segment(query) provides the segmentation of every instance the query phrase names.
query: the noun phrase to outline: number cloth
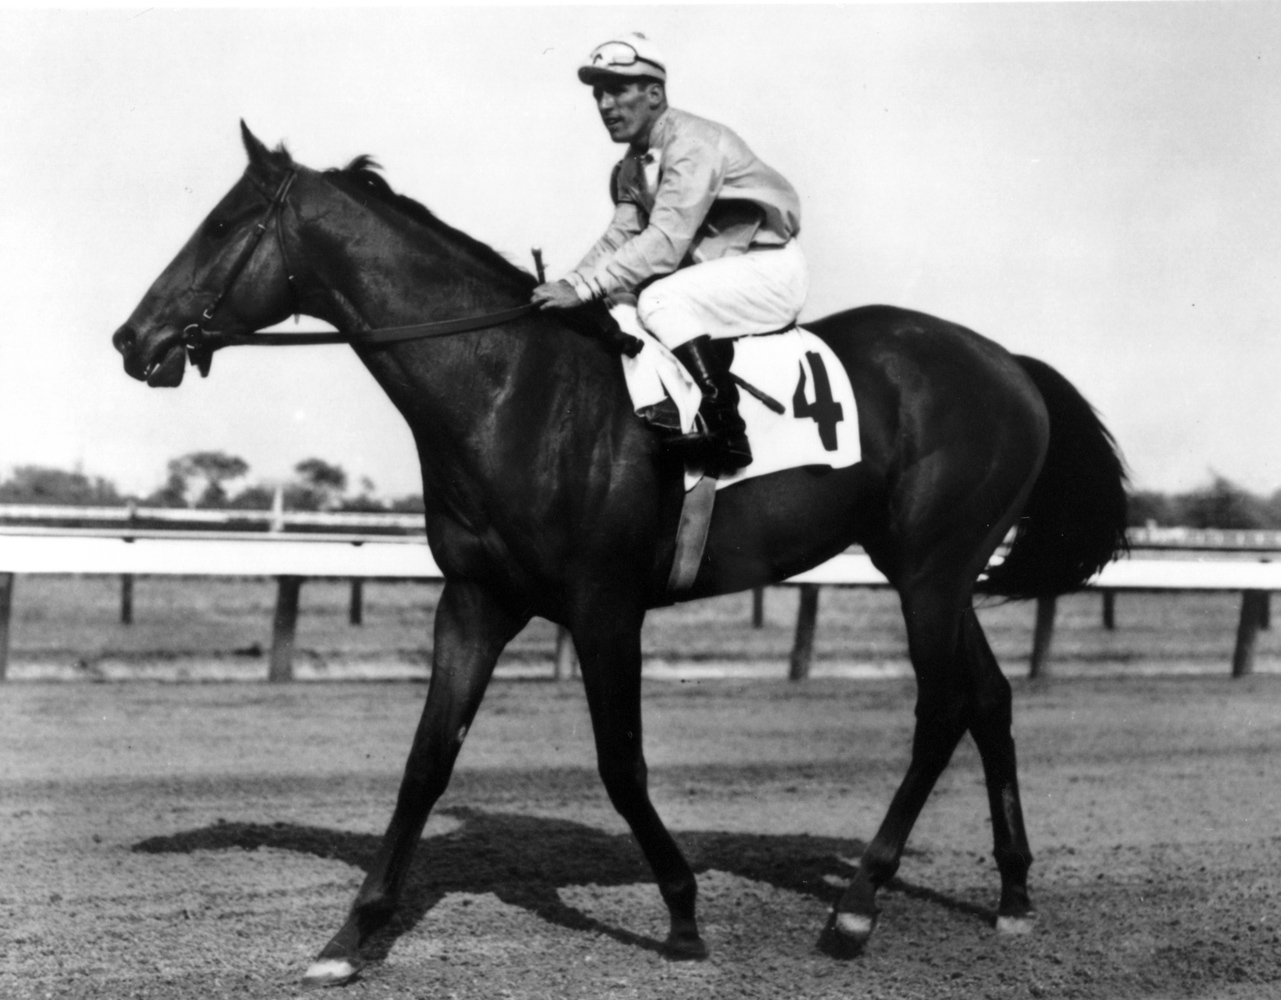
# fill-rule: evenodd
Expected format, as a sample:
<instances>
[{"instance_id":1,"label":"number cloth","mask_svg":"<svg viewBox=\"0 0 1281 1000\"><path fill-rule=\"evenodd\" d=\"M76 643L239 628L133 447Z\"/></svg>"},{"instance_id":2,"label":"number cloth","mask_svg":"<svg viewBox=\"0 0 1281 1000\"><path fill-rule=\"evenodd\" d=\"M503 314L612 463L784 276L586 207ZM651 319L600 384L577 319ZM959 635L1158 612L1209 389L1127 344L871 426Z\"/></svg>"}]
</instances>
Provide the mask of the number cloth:
<instances>
[{"instance_id":1,"label":"number cloth","mask_svg":"<svg viewBox=\"0 0 1281 1000\"><path fill-rule=\"evenodd\" d=\"M751 336L737 341L731 371L784 406L784 413L778 414L747 391L740 391L739 413L745 421L754 461L732 475L718 479L717 489L768 473L801 466L849 467L862 459L857 407L848 374L830 347L806 329L794 328L768 336ZM635 308L622 303L610 310L624 331L641 339L646 345L635 357L622 357L621 362L634 409L641 411L670 397L680 413L682 430L688 432L703 396L677 359L637 322ZM686 476L687 490L697 482L698 476Z\"/></svg>"}]
</instances>

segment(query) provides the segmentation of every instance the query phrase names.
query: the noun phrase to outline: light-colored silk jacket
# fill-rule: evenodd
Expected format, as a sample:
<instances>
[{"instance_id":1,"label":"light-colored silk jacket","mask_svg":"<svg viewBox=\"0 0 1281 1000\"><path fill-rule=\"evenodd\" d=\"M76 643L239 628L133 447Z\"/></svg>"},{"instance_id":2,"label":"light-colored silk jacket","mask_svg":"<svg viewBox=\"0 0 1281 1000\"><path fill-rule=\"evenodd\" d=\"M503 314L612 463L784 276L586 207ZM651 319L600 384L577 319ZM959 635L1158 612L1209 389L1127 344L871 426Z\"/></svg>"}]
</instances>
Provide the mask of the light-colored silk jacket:
<instances>
[{"instance_id":1,"label":"light-colored silk jacket","mask_svg":"<svg viewBox=\"0 0 1281 1000\"><path fill-rule=\"evenodd\" d=\"M630 293L649 280L685 266L769 246L781 246L797 235L800 224L799 196L783 176L758 159L740 137L727 127L669 107L653 125L648 151L631 150L615 168L610 183L616 212L606 232L568 278L575 287L598 298Z\"/></svg>"}]
</instances>

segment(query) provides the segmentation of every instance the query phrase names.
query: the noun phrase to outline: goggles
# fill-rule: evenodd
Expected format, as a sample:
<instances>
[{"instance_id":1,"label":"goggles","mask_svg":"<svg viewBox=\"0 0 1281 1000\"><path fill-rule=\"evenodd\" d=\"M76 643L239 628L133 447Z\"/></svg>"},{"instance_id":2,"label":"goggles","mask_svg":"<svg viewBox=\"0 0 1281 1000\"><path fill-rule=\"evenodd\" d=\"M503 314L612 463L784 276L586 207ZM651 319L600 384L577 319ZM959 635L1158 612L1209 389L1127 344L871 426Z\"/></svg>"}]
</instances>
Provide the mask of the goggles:
<instances>
[{"instance_id":1,"label":"goggles","mask_svg":"<svg viewBox=\"0 0 1281 1000\"><path fill-rule=\"evenodd\" d=\"M592 53L589 59L590 65L595 68L606 69L617 67L631 66L642 60L635 48L630 44L619 41L611 41L598 46Z\"/></svg>"},{"instance_id":2,"label":"goggles","mask_svg":"<svg viewBox=\"0 0 1281 1000\"><path fill-rule=\"evenodd\" d=\"M662 81L667 80L663 58L647 39L638 39L637 44L621 39L612 39L597 46L578 70L579 79L585 83L593 83L603 76L638 77L652 77Z\"/></svg>"}]
</instances>

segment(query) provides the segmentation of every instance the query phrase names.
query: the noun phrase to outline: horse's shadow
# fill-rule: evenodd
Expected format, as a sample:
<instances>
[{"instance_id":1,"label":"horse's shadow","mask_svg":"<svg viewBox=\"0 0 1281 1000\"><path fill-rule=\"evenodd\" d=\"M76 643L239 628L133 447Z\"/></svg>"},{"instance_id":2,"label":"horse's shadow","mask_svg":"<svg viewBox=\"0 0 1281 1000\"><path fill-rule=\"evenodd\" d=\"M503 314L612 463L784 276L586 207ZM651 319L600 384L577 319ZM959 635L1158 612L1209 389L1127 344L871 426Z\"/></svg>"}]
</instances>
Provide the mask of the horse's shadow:
<instances>
[{"instance_id":1,"label":"horse's shadow","mask_svg":"<svg viewBox=\"0 0 1281 1000\"><path fill-rule=\"evenodd\" d=\"M397 938L418 923L447 893L491 894L561 927L604 934L625 944L665 954L663 942L603 923L562 901L557 889L569 885L621 886L652 881L652 875L631 834L612 834L572 821L454 807L444 813L463 822L457 829L430 838L419 850L394 919L366 948L366 958L384 959ZM675 835L696 873L718 870L834 903L853 872L852 862L866 847L861 841L803 835L770 835L688 830ZM197 850L277 848L339 861L367 871L382 839L376 836L294 824L221 823L139 842L131 849L144 853L187 853ZM996 912L893 879L886 888L994 923Z\"/></svg>"}]
</instances>

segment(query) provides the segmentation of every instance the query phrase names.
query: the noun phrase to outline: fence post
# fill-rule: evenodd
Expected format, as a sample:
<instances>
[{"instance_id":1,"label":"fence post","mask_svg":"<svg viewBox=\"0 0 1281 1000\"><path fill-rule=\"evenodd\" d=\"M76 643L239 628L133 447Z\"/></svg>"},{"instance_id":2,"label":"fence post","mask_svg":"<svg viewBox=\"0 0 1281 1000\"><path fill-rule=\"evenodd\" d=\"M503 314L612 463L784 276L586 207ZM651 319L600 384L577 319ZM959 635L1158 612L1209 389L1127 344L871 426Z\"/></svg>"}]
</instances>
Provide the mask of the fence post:
<instances>
[{"instance_id":1,"label":"fence post","mask_svg":"<svg viewBox=\"0 0 1281 1000\"><path fill-rule=\"evenodd\" d=\"M364 580L360 578L351 578L350 585L349 620L349 625L358 626L363 624L363 588Z\"/></svg>"},{"instance_id":2,"label":"fence post","mask_svg":"<svg viewBox=\"0 0 1281 1000\"><path fill-rule=\"evenodd\" d=\"M1032 652L1029 665L1029 679L1045 678L1049 673L1048 663L1052 643L1057 604L1057 597L1049 596L1037 600Z\"/></svg>"},{"instance_id":3,"label":"fence post","mask_svg":"<svg viewBox=\"0 0 1281 1000\"><path fill-rule=\"evenodd\" d=\"M808 678L812 661L818 609L819 584L801 584L795 638L789 666L789 680L798 681Z\"/></svg>"},{"instance_id":4,"label":"fence post","mask_svg":"<svg viewBox=\"0 0 1281 1000\"><path fill-rule=\"evenodd\" d=\"M764 617L764 587L758 587L752 589L752 605L751 624L753 628L759 628L763 627Z\"/></svg>"},{"instance_id":5,"label":"fence post","mask_svg":"<svg viewBox=\"0 0 1281 1000\"><path fill-rule=\"evenodd\" d=\"M295 576L280 576L278 580L278 592L273 624L272 647L268 678L269 683L293 681L292 659L295 642L300 590L303 578Z\"/></svg>"},{"instance_id":6,"label":"fence post","mask_svg":"<svg viewBox=\"0 0 1281 1000\"><path fill-rule=\"evenodd\" d=\"M569 630L563 626L557 626L557 633L554 666L554 678L558 681L578 676L578 662L576 653Z\"/></svg>"},{"instance_id":7,"label":"fence post","mask_svg":"<svg viewBox=\"0 0 1281 1000\"><path fill-rule=\"evenodd\" d=\"M1111 631L1115 629L1115 591L1105 589L1102 593L1102 621L1104 629Z\"/></svg>"},{"instance_id":8,"label":"fence post","mask_svg":"<svg viewBox=\"0 0 1281 1000\"><path fill-rule=\"evenodd\" d=\"M6 679L9 655L12 600L15 574L6 572L0 572L0 681Z\"/></svg>"},{"instance_id":9,"label":"fence post","mask_svg":"<svg viewBox=\"0 0 1281 1000\"><path fill-rule=\"evenodd\" d=\"M1269 613L1269 592L1254 590L1245 590L1242 595L1242 603L1232 667L1232 677L1239 678L1251 674L1253 670L1257 637Z\"/></svg>"},{"instance_id":10,"label":"fence post","mask_svg":"<svg viewBox=\"0 0 1281 1000\"><path fill-rule=\"evenodd\" d=\"M134 579L132 574L121 574L121 624L130 625L133 621L133 591Z\"/></svg>"}]
</instances>

